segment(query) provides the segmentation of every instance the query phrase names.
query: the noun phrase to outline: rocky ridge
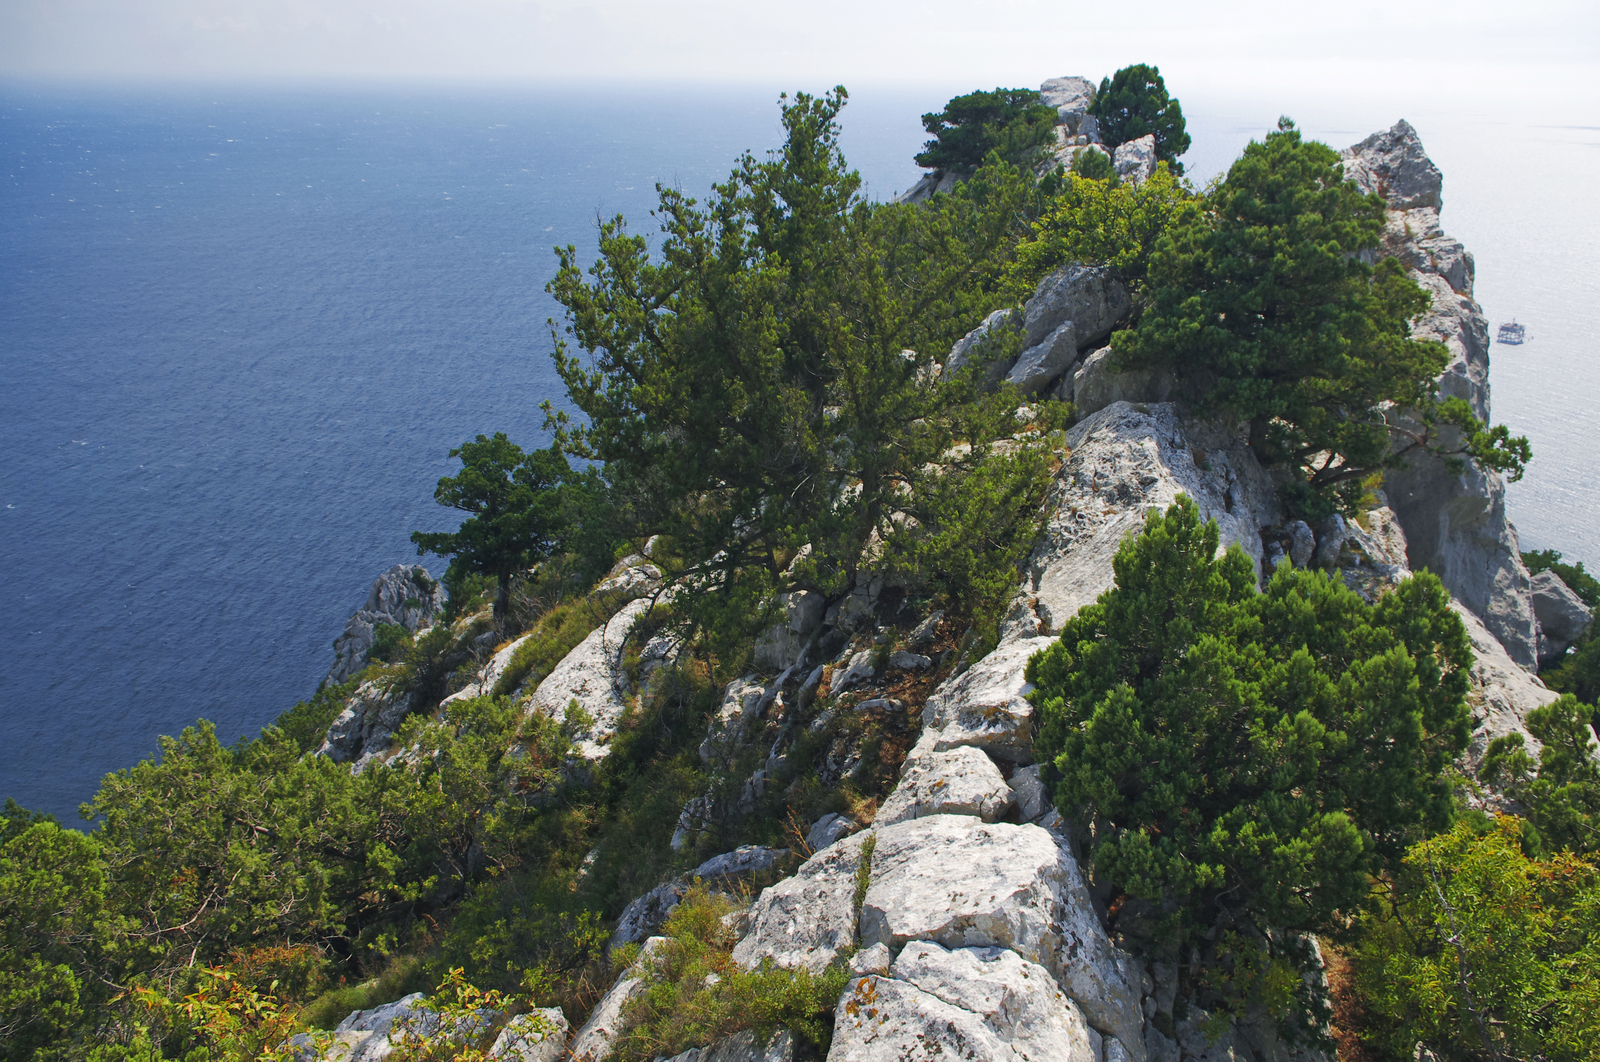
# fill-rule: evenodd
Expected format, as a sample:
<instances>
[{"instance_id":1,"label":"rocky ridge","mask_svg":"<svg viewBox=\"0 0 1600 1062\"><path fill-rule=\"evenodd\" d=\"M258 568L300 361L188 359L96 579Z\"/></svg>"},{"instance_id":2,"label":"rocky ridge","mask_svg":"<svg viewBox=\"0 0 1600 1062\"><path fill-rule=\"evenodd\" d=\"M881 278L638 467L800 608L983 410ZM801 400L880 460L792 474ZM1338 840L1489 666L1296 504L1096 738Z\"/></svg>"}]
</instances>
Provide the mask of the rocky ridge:
<instances>
[{"instance_id":1,"label":"rocky ridge","mask_svg":"<svg viewBox=\"0 0 1600 1062\"><path fill-rule=\"evenodd\" d=\"M1348 523L1337 517L1315 528L1283 518L1274 481L1239 435L1172 402L1173 381L1153 374L1112 373L1104 339L1128 311L1127 292L1096 270L1072 265L1047 277L1021 312L998 311L951 351L946 371L984 356L985 341L1007 328L1023 333L1022 356L989 371L1041 397L1071 398L1079 406L1047 504L1048 517L992 652L947 674L925 694L918 735L900 768L898 783L864 828L836 814L817 821L806 840L813 851L795 870L763 890L740 919L735 961L818 971L847 958L854 975L837 1006L831 1060L961 1057L1119 1062L1278 1062L1325 1057L1282 1041L1266 1023L1234 1022L1215 1040L1202 1033L1208 1014L1180 999L1176 969L1143 962L1121 948L1077 861L1066 824L1050 803L1032 755L1033 717L1025 666L1075 612L1112 585L1111 556L1148 514L1186 493L1255 563L1264 580L1278 563L1325 568L1369 598L1424 566L1443 577L1474 645L1472 762L1499 734L1523 732L1528 711L1555 698L1532 673L1535 662L1590 623L1556 588L1529 580L1505 514L1501 479L1421 458L1386 484L1387 502ZM894 590L868 574L852 595L828 610L816 595L795 595L757 660L766 671L730 683L700 752L704 763L727 770L757 742L772 741L764 762L742 784L748 794L773 775L797 734L827 721L806 711L821 690L843 700L828 712L900 712L890 684L934 664L921 626L895 658L874 647ZM1487 331L1471 295L1472 257L1438 229L1441 181L1405 122L1346 151L1350 179L1391 197L1385 250L1402 258L1434 295L1434 307L1416 326L1452 350L1442 387L1488 414ZM597 720L590 755L603 755L604 719L616 720L631 691L621 673L621 645L647 602L640 598L601 625L530 695L530 709L556 714L576 698ZM769 872L782 865L782 849L739 849L637 898L620 921L613 944L643 941L646 963L657 930L689 879ZM599 1061L620 1033L623 1007L641 989L645 966L620 977L567 1047L569 1057ZM1059 109L1062 148L1083 148L1094 134L1079 79L1054 79L1045 98ZM763 1044L743 1035L680 1054L673 1062L793 1059L792 1039ZM686 806L678 827L687 844L706 821L737 811L737 803L711 792ZM829 746L821 771L835 779L859 766L860 751ZM491 659L478 688L493 687Z\"/></svg>"}]
</instances>

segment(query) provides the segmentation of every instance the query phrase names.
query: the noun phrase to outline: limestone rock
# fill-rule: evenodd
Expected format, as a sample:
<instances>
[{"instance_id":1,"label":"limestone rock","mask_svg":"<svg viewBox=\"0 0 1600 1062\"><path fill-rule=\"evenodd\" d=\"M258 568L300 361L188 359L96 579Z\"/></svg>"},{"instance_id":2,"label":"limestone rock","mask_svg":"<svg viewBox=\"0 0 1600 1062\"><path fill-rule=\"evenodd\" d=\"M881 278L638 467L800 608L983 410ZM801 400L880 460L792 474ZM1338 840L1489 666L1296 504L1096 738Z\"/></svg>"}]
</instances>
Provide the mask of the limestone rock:
<instances>
[{"instance_id":1,"label":"limestone rock","mask_svg":"<svg viewBox=\"0 0 1600 1062\"><path fill-rule=\"evenodd\" d=\"M1076 350L1105 338L1131 308L1131 299L1126 288L1100 267L1069 264L1058 269L1042 279L1024 309L1024 350L1036 347L1067 322L1073 323L1072 342Z\"/></svg>"},{"instance_id":2,"label":"limestone rock","mask_svg":"<svg viewBox=\"0 0 1600 1062\"><path fill-rule=\"evenodd\" d=\"M640 555L635 554L618 561L608 576L595 587L594 594L616 593L630 599L645 596L660 588L663 575L660 569Z\"/></svg>"},{"instance_id":3,"label":"limestone rock","mask_svg":"<svg viewBox=\"0 0 1600 1062\"><path fill-rule=\"evenodd\" d=\"M635 964L618 979L592 1011L589 1018L573 1038L568 1050L570 1062L601 1062L609 1056L616 1041L625 1031L623 1011L627 1004L646 987L642 969L666 941L664 937L651 937L645 943Z\"/></svg>"},{"instance_id":4,"label":"limestone rock","mask_svg":"<svg viewBox=\"0 0 1600 1062\"><path fill-rule=\"evenodd\" d=\"M936 170L922 176L912 187L894 197L892 201L898 203L920 203L932 198L936 194L949 194L964 179L965 175L954 170Z\"/></svg>"},{"instance_id":5,"label":"limestone rock","mask_svg":"<svg viewBox=\"0 0 1600 1062\"><path fill-rule=\"evenodd\" d=\"M879 810L874 824L880 828L894 823L939 814L973 815L992 823L1013 805L1011 789L992 760L976 748L958 747L942 751L932 751L907 761L898 784Z\"/></svg>"},{"instance_id":6,"label":"limestone rock","mask_svg":"<svg viewBox=\"0 0 1600 1062\"><path fill-rule=\"evenodd\" d=\"M1288 554L1294 567L1302 569L1309 566L1316 548L1315 534L1304 520L1293 520L1284 528L1290 539Z\"/></svg>"},{"instance_id":7,"label":"limestone rock","mask_svg":"<svg viewBox=\"0 0 1600 1062\"><path fill-rule=\"evenodd\" d=\"M1003 947L1048 969L1068 996L1081 1006L1091 1025L1115 1036L1134 1052L1143 1023L1139 1010L1139 980L1128 958L1114 947L1098 921L1072 854L1049 832L1035 825L987 824L968 816L938 815L879 828L872 859L871 880L861 907L860 934L863 945L883 942L894 948L915 941L934 941L948 947Z\"/></svg>"},{"instance_id":8,"label":"limestone rock","mask_svg":"<svg viewBox=\"0 0 1600 1062\"><path fill-rule=\"evenodd\" d=\"M672 1057L668 1062L792 1062L795 1056L795 1044L792 1034L785 1028L774 1032L769 1041L761 1042L753 1031L747 1030L734 1034L706 1047L695 1048Z\"/></svg>"},{"instance_id":9,"label":"limestone rock","mask_svg":"<svg viewBox=\"0 0 1600 1062\"><path fill-rule=\"evenodd\" d=\"M902 670L922 670L932 666L931 658L902 649L893 651L890 656L890 666Z\"/></svg>"},{"instance_id":10,"label":"limestone rock","mask_svg":"<svg viewBox=\"0 0 1600 1062\"><path fill-rule=\"evenodd\" d=\"M1312 561L1313 565L1318 568L1331 571L1337 567L1348 533L1344 518L1338 512L1330 515L1319 524L1316 533L1316 546Z\"/></svg>"},{"instance_id":11,"label":"limestone rock","mask_svg":"<svg viewBox=\"0 0 1600 1062\"><path fill-rule=\"evenodd\" d=\"M344 632L334 643L336 659L324 682L331 686L344 681L367 666L376 627L381 624L398 625L413 633L433 623L444 610L447 595L442 583L433 579L422 565L396 564L374 580L365 605L351 615Z\"/></svg>"},{"instance_id":12,"label":"limestone rock","mask_svg":"<svg viewBox=\"0 0 1600 1062\"><path fill-rule=\"evenodd\" d=\"M1354 181L1365 194L1376 192L1384 197L1389 208L1398 210L1431 207L1437 209L1442 205L1442 174L1426 154L1415 130L1408 122L1401 120L1389 130L1374 134L1343 152L1346 179Z\"/></svg>"},{"instance_id":13,"label":"limestone rock","mask_svg":"<svg viewBox=\"0 0 1600 1062\"><path fill-rule=\"evenodd\" d=\"M1541 658L1557 662L1571 644L1588 632L1593 623L1593 612L1567 585L1557 574L1547 570L1531 576L1532 600L1541 631Z\"/></svg>"},{"instance_id":14,"label":"limestone rock","mask_svg":"<svg viewBox=\"0 0 1600 1062\"><path fill-rule=\"evenodd\" d=\"M944 616L943 610L937 610L924 619L912 632L909 639L909 644L914 648L924 648L932 643L937 635L937 629Z\"/></svg>"},{"instance_id":15,"label":"limestone rock","mask_svg":"<svg viewBox=\"0 0 1600 1062\"><path fill-rule=\"evenodd\" d=\"M588 760L602 759L608 752L607 745L627 707L622 695L622 659L627 637L635 621L650 608L649 599L639 599L626 604L610 619L592 632L564 658L539 685L525 706L528 713L538 712L558 720L563 718L571 701L576 700L580 708L594 719L593 724L581 732L575 744L579 755Z\"/></svg>"},{"instance_id":16,"label":"limestone rock","mask_svg":"<svg viewBox=\"0 0 1600 1062\"><path fill-rule=\"evenodd\" d=\"M1034 688L1023 675L1030 657L1049 643L1044 639L1030 639L999 647L965 671L942 682L924 703L923 725L934 733L935 750L973 746L1004 762L1031 763L1033 707L1025 697Z\"/></svg>"},{"instance_id":17,"label":"limestone rock","mask_svg":"<svg viewBox=\"0 0 1600 1062\"><path fill-rule=\"evenodd\" d=\"M1023 351L1007 375L1007 381L1015 385L1021 394L1030 395L1041 391L1052 381L1056 379L1077 359L1076 325L1070 319L1061 324L1038 343Z\"/></svg>"},{"instance_id":18,"label":"limestone rock","mask_svg":"<svg viewBox=\"0 0 1600 1062\"><path fill-rule=\"evenodd\" d=\"M974 329L954 344L943 365L943 376L947 378L970 364L984 364L995 357L995 347L1005 332L1020 325L1015 311L1011 309L1000 309L991 313ZM984 371L984 380L999 380L1010 368L1010 361L990 363Z\"/></svg>"},{"instance_id":19,"label":"limestone rock","mask_svg":"<svg viewBox=\"0 0 1600 1062\"><path fill-rule=\"evenodd\" d=\"M561 1008L542 1008L529 1013L516 1016L509 1021L496 1038L487 1056L490 1061L501 1060L508 1062L559 1062L563 1056L570 1031L570 1027Z\"/></svg>"},{"instance_id":20,"label":"limestone rock","mask_svg":"<svg viewBox=\"0 0 1600 1062\"><path fill-rule=\"evenodd\" d=\"M1437 573L1453 596L1476 615L1516 663L1530 670L1538 665L1539 633L1527 570L1522 563L1516 533L1507 516L1502 476L1471 465L1457 473L1443 459L1412 454L1406 457L1407 468L1390 470L1383 487L1410 543L1409 567ZM1376 134L1344 151L1344 173L1364 191L1385 194L1390 211L1383 250L1412 265L1414 278L1432 295L1432 307L1413 323L1413 336L1443 342L1451 358L1439 380L1440 395L1465 399L1480 419L1490 420L1488 323L1471 295L1471 262L1465 251L1438 230L1443 178L1426 154L1414 129L1404 120L1386 132Z\"/></svg>"},{"instance_id":21,"label":"limestone rock","mask_svg":"<svg viewBox=\"0 0 1600 1062\"><path fill-rule=\"evenodd\" d=\"M1077 136L1084 132L1083 125L1085 119L1093 120L1087 112L1094 99L1096 90L1095 83L1086 78L1077 76L1049 78L1040 87L1041 101L1057 110L1057 124L1063 127L1068 135Z\"/></svg>"},{"instance_id":22,"label":"limestone rock","mask_svg":"<svg viewBox=\"0 0 1600 1062\"><path fill-rule=\"evenodd\" d=\"M759 712L766 698L769 687L754 675L747 675L728 683L716 715L708 724L708 735L698 751L703 764L711 764L720 751L725 751L738 743L750 722Z\"/></svg>"},{"instance_id":23,"label":"limestone rock","mask_svg":"<svg viewBox=\"0 0 1600 1062\"><path fill-rule=\"evenodd\" d=\"M987 947L948 950L930 941L908 943L893 964L890 974L949 1004L975 1014L1021 1059L1094 1062L1090 1031L1078 1007L1065 996L1046 969L1006 949Z\"/></svg>"},{"instance_id":24,"label":"limestone rock","mask_svg":"<svg viewBox=\"0 0 1600 1062\"><path fill-rule=\"evenodd\" d=\"M868 974L887 976L894 961L894 955L886 944L880 943L859 950L850 960L850 972L857 977Z\"/></svg>"},{"instance_id":25,"label":"limestone rock","mask_svg":"<svg viewBox=\"0 0 1600 1062\"><path fill-rule=\"evenodd\" d=\"M1061 468L1046 504L1050 515L1027 566L1019 597L1025 608L1002 629L1002 643L1058 632L1065 620L1113 585L1112 557L1124 538L1141 530L1147 511L1164 511L1183 493L1194 499L1202 517L1218 521L1222 548L1237 543L1259 565L1264 561L1260 529L1279 524L1275 486L1242 440L1213 423L1187 420L1170 404L1140 406L1117 402L1079 422L1066 434L1070 455Z\"/></svg>"},{"instance_id":26,"label":"limestone rock","mask_svg":"<svg viewBox=\"0 0 1600 1062\"><path fill-rule=\"evenodd\" d=\"M1070 380L1070 396L1080 420L1116 402L1150 403L1167 401L1174 393L1176 383L1171 374L1162 370L1148 369L1119 372L1112 371L1113 353L1108 345L1090 353L1075 369Z\"/></svg>"},{"instance_id":27,"label":"limestone rock","mask_svg":"<svg viewBox=\"0 0 1600 1062\"><path fill-rule=\"evenodd\" d=\"M350 698L345 709L335 718L316 754L340 762L364 763L376 754L387 749L395 732L413 705L409 692L393 689L379 680L361 683Z\"/></svg>"},{"instance_id":28,"label":"limestone rock","mask_svg":"<svg viewBox=\"0 0 1600 1062\"><path fill-rule=\"evenodd\" d=\"M854 653L846 666L835 674L830 681L830 693L836 696L876 676L876 669L871 662L875 650L865 649Z\"/></svg>"},{"instance_id":29,"label":"limestone rock","mask_svg":"<svg viewBox=\"0 0 1600 1062\"><path fill-rule=\"evenodd\" d=\"M397 1001L374 1008L352 1012L336 1026L331 1035L331 1042L324 1054L317 1052L313 1035L303 1033L290 1038L289 1046L297 1062L379 1062L388 1058L410 1038L430 1037L439 1034L442 1024L440 1016L429 1008L423 993L413 993ZM445 1035L458 1044L486 1033L499 1012L481 1010L463 1017Z\"/></svg>"},{"instance_id":30,"label":"limestone rock","mask_svg":"<svg viewBox=\"0 0 1600 1062\"><path fill-rule=\"evenodd\" d=\"M870 833L858 833L839 841L809 858L795 874L764 890L751 909L749 932L735 946L732 959L749 970L768 958L782 968L804 968L821 973L841 952L855 944L857 919L855 902L856 880L862 849Z\"/></svg>"},{"instance_id":31,"label":"limestone rock","mask_svg":"<svg viewBox=\"0 0 1600 1062\"><path fill-rule=\"evenodd\" d=\"M1036 822L1053 808L1045 786L1040 776L1040 766L1033 765L1016 769L1009 780L1020 817L1024 822Z\"/></svg>"},{"instance_id":32,"label":"limestone rock","mask_svg":"<svg viewBox=\"0 0 1600 1062\"><path fill-rule=\"evenodd\" d=\"M818 852L828 847L838 840L850 834L856 827L855 822L843 815L836 813L830 813L818 819L807 833L806 844L814 852Z\"/></svg>"},{"instance_id":33,"label":"limestone rock","mask_svg":"<svg viewBox=\"0 0 1600 1062\"><path fill-rule=\"evenodd\" d=\"M801 658L812 637L822 625L826 599L821 593L807 590L778 595L778 603L784 614L783 621L775 625L758 641L755 650L755 665L775 672L785 670L801 662Z\"/></svg>"},{"instance_id":34,"label":"limestone rock","mask_svg":"<svg viewBox=\"0 0 1600 1062\"><path fill-rule=\"evenodd\" d=\"M516 651L533 635L531 631L512 641L494 654L473 679L464 687L441 700L441 705L485 695L492 693L507 670ZM493 631L489 635L493 639Z\"/></svg>"},{"instance_id":35,"label":"limestone rock","mask_svg":"<svg viewBox=\"0 0 1600 1062\"><path fill-rule=\"evenodd\" d=\"M836 1009L834 1035L827 1062L920 1062L946 1059L1015 1062L1017 1056L978 1015L947 1003L902 980L868 975L851 981Z\"/></svg>"},{"instance_id":36,"label":"limestone rock","mask_svg":"<svg viewBox=\"0 0 1600 1062\"><path fill-rule=\"evenodd\" d=\"M1157 161L1154 135L1147 135L1118 145L1112 161L1117 174L1123 181L1133 184L1140 184L1154 173Z\"/></svg>"},{"instance_id":37,"label":"limestone rock","mask_svg":"<svg viewBox=\"0 0 1600 1062\"><path fill-rule=\"evenodd\" d=\"M680 902L689 885L687 877L678 877L663 883L650 891L636 898L625 908L607 945L608 952L629 943L641 943L657 932Z\"/></svg>"}]
</instances>

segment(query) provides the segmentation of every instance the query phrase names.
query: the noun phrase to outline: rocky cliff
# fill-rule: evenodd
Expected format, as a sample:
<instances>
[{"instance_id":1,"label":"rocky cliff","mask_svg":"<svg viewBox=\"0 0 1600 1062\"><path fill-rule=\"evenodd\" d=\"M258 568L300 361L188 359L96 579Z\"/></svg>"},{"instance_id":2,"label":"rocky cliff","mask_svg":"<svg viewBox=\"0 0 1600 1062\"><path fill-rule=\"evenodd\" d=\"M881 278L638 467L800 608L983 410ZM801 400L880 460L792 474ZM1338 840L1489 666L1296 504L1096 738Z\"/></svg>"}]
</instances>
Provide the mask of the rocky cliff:
<instances>
[{"instance_id":1,"label":"rocky cliff","mask_svg":"<svg viewBox=\"0 0 1600 1062\"><path fill-rule=\"evenodd\" d=\"M816 770L825 783L864 769L862 746L835 725L842 715L877 716L906 731L897 783L867 822L831 814L811 827L803 863L759 893L738 917L737 963L820 970L843 959L853 974L837 1005L830 1062L948 1057L1086 1062L1280 1062L1323 1055L1283 1041L1270 1021L1215 1022L1186 992L1179 968L1143 961L1121 946L1114 918L1091 888L1034 762L1027 662L1076 611L1113 585L1112 554L1149 512L1186 493L1267 576L1274 564L1320 565L1369 598L1423 566L1440 574L1473 640L1474 756L1496 735L1522 730L1528 711L1554 698L1532 674L1541 634L1499 477L1420 458L1386 482L1387 501L1348 523L1336 517L1316 528L1284 519L1273 480L1238 434L1171 401L1171 380L1110 372L1102 341L1129 311L1128 292L1096 270L1074 265L1047 277L1020 313L996 313L951 352L948 366L979 355L985 338L1004 328L1023 332L1022 355L995 370L1040 400L1075 399L1079 419L1062 441L1044 529L1022 573L996 649L968 662L937 617L903 616L902 597L871 574L834 609L798 594L756 658L764 668L729 685L699 753L715 784L684 808L672 846L688 845L709 820L740 813L797 748L823 734ZM1434 296L1434 308L1416 324L1452 351L1443 386L1488 416L1488 347L1483 317L1471 298L1472 258L1438 228L1441 177L1404 121L1346 151L1349 178L1390 198L1386 251L1402 258ZM526 697L530 711L557 712L576 699L594 720L583 755L597 757L631 693L622 658L641 599L603 623ZM625 971L567 1046L570 1058L599 1062L619 1035L624 1007L650 976L651 937L687 888L687 877L667 881L628 907L613 943L646 942L636 967ZM1058 78L1044 87L1059 114L1063 152L1092 144L1088 81ZM793 1059L796 1046L786 1035L763 1045L746 1034L678 1056L684 1060ZM699 867L700 877L729 877L782 866L782 849L742 849ZM649 642L641 658L666 658L676 648ZM473 689L494 688L492 660ZM817 692L827 691L832 705L818 715Z\"/></svg>"}]
</instances>

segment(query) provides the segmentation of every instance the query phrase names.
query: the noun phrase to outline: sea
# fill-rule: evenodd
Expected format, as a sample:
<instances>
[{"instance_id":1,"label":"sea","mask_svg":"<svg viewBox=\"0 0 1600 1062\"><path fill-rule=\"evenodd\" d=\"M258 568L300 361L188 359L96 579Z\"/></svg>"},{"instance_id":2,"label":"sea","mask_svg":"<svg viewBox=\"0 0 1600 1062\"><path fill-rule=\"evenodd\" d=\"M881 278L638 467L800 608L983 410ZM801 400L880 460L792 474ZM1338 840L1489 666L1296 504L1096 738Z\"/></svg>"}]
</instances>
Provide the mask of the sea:
<instances>
[{"instance_id":1,"label":"sea","mask_svg":"<svg viewBox=\"0 0 1600 1062\"><path fill-rule=\"evenodd\" d=\"M550 361L556 245L593 257L599 220L624 214L632 230L652 237L658 184L704 196L747 148L761 155L781 143L777 90L765 87L123 86L0 82L0 575L9 587L0 617L0 794L74 824L104 775L157 753L159 739L207 718L226 742L253 734L315 688L333 660L331 644L381 571L417 559L410 532L450 528L460 516L433 503L434 483L455 468L447 451L479 433L502 431L527 448L545 444L541 402L565 403ZM1600 130L1443 110L1407 114L1445 175L1443 225L1477 256L1477 293L1493 326L1513 318L1527 326L1527 343L1493 349L1493 415L1532 440L1536 460L1508 497L1525 548L1550 548L1600 566L1600 486L1594 430L1600 403ZM842 117L842 148L873 198L886 199L916 182L921 116L957 92L896 86L855 91ZM1201 184L1224 170L1247 142L1274 127L1279 108L1190 104L1188 175ZM1342 148L1402 116L1329 104L1301 118L1305 133Z\"/></svg>"}]
</instances>

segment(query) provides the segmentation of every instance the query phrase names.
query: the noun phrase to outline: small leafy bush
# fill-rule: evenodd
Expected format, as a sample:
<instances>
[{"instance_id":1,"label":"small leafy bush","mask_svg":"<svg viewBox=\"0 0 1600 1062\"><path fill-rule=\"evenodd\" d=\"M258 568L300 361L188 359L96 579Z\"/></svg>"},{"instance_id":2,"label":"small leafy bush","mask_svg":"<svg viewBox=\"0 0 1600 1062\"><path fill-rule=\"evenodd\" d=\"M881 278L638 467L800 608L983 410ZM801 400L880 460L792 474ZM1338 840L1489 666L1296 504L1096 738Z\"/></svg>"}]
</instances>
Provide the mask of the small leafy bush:
<instances>
[{"instance_id":1,"label":"small leafy bush","mask_svg":"<svg viewBox=\"0 0 1600 1062\"><path fill-rule=\"evenodd\" d=\"M685 896L663 927L666 943L642 963L647 989L624 1010L630 1028L612 1056L619 1060L643 1060L670 1055L752 1028L762 1038L786 1027L797 1037L825 1055L831 1038L831 1014L850 976L843 965L835 965L822 974L764 966L754 971L742 969L730 959L735 937L721 919L734 909L734 904L697 883Z\"/></svg>"}]
</instances>

